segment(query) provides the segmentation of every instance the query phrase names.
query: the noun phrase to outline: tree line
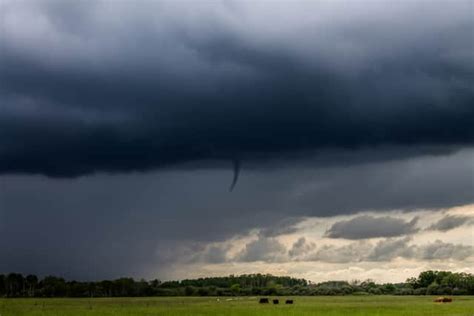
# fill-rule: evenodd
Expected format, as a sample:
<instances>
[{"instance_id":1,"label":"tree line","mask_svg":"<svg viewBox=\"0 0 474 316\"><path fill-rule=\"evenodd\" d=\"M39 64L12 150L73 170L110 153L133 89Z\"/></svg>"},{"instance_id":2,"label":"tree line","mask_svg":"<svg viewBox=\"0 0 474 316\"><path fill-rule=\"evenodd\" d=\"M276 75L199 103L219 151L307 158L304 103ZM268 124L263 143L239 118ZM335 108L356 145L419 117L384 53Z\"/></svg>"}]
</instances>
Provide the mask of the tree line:
<instances>
[{"instance_id":1,"label":"tree line","mask_svg":"<svg viewBox=\"0 0 474 316\"><path fill-rule=\"evenodd\" d=\"M41 279L34 275L24 275L17 273L12 273L5 275L0 274L0 297L131 297L154 296L223 296L278 295L292 296L301 295L474 295L474 275L466 273L455 273L447 271L425 271L415 278L411 278L402 283L390 283L380 284L370 280L362 281L333 281L318 283L312 283L305 280L283 276L275 276L268 274L253 274L236 276L232 275L225 277L212 277L161 282L157 279L149 281L126 278L93 282L67 281L62 277L48 276Z\"/></svg>"}]
</instances>

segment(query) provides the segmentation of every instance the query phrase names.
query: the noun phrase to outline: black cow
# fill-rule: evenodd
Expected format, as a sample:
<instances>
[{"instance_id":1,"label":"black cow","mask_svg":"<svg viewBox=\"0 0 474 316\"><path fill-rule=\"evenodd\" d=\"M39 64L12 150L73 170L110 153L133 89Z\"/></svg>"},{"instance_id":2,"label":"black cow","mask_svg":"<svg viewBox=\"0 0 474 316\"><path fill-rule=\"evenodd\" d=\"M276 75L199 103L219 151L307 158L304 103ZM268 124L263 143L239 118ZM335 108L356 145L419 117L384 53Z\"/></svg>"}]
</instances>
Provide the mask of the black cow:
<instances>
[{"instance_id":1,"label":"black cow","mask_svg":"<svg viewBox=\"0 0 474 316\"><path fill-rule=\"evenodd\" d=\"M285 304L293 304L293 300L288 299L288 300L285 301Z\"/></svg>"},{"instance_id":2,"label":"black cow","mask_svg":"<svg viewBox=\"0 0 474 316\"><path fill-rule=\"evenodd\" d=\"M273 304L279 304L279 300L278 299L274 299L273 302Z\"/></svg>"},{"instance_id":3,"label":"black cow","mask_svg":"<svg viewBox=\"0 0 474 316\"><path fill-rule=\"evenodd\" d=\"M269 299L267 298L260 298L259 303L262 304L268 304L269 303Z\"/></svg>"}]
</instances>

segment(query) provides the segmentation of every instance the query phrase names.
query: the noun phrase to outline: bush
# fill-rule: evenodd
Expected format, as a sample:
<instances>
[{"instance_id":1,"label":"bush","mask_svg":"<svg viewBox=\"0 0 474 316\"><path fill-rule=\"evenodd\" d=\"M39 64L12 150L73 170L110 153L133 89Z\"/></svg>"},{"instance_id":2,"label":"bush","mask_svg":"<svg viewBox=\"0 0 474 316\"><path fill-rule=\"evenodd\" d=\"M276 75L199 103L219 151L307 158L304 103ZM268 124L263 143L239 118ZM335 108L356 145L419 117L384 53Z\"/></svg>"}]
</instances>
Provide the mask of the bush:
<instances>
[{"instance_id":1,"label":"bush","mask_svg":"<svg viewBox=\"0 0 474 316\"><path fill-rule=\"evenodd\" d=\"M186 288L185 286L184 293L187 296L191 296L195 293L195 289L193 287L189 286L187 286Z\"/></svg>"},{"instance_id":2,"label":"bush","mask_svg":"<svg viewBox=\"0 0 474 316\"><path fill-rule=\"evenodd\" d=\"M371 294L376 295L380 295L382 294L382 290L378 288L371 288L367 291Z\"/></svg>"},{"instance_id":3,"label":"bush","mask_svg":"<svg viewBox=\"0 0 474 316\"><path fill-rule=\"evenodd\" d=\"M427 287L426 295L437 295L441 294L440 288L438 284L434 283L433 283Z\"/></svg>"},{"instance_id":4,"label":"bush","mask_svg":"<svg viewBox=\"0 0 474 316\"><path fill-rule=\"evenodd\" d=\"M413 289L409 288L399 288L399 290L398 288L394 294L397 295L413 295Z\"/></svg>"},{"instance_id":5,"label":"bush","mask_svg":"<svg viewBox=\"0 0 474 316\"><path fill-rule=\"evenodd\" d=\"M427 288L421 287L423 288L418 288L414 290L413 289L413 294L416 295L426 295L427 291Z\"/></svg>"},{"instance_id":6,"label":"bush","mask_svg":"<svg viewBox=\"0 0 474 316\"><path fill-rule=\"evenodd\" d=\"M470 293L465 289L454 288L452 292L452 295L467 295Z\"/></svg>"},{"instance_id":7,"label":"bush","mask_svg":"<svg viewBox=\"0 0 474 316\"><path fill-rule=\"evenodd\" d=\"M200 296L209 296L209 289L204 287L203 288L199 288L197 291L197 294Z\"/></svg>"}]
</instances>

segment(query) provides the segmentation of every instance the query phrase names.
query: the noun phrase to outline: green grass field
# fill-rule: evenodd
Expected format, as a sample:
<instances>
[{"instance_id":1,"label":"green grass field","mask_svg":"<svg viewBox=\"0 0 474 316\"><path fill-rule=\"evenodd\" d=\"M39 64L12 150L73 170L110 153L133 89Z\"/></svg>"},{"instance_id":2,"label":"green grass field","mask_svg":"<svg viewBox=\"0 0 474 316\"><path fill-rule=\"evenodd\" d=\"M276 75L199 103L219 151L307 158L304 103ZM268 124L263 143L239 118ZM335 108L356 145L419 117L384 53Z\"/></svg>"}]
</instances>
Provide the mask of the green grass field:
<instances>
[{"instance_id":1,"label":"green grass field","mask_svg":"<svg viewBox=\"0 0 474 316\"><path fill-rule=\"evenodd\" d=\"M134 315L147 316L165 315L176 316L191 315L195 316L202 315L233 315L237 316L244 315L268 316L289 315L345 315L369 315L455 315L474 316L474 297L455 297L453 303L443 304L433 303L433 297L425 296L402 296L348 296L344 297L294 297L295 305L258 304L258 297L228 298L205 297L201 298L108 298L86 299L0 299L0 316L21 316L25 315L50 316L85 316Z\"/></svg>"}]
</instances>

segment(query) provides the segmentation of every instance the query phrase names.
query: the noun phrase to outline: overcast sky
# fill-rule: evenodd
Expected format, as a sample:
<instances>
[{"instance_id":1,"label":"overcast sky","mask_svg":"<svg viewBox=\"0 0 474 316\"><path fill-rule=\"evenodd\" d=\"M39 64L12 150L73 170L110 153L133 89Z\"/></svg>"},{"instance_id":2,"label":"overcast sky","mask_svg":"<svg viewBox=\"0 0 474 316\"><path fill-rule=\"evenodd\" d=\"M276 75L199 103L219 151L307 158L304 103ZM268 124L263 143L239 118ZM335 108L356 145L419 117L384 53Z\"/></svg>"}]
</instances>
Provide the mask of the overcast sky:
<instances>
[{"instance_id":1,"label":"overcast sky","mask_svg":"<svg viewBox=\"0 0 474 316\"><path fill-rule=\"evenodd\" d=\"M126 276L164 279L261 272L303 277L312 280L370 278L382 281L401 281L427 268L474 272L474 4L471 0L353 1L251 1L243 0L199 1L0 1L0 250L0 273L15 272L62 275L67 278L98 279ZM238 181L229 193L233 179Z\"/></svg>"}]
</instances>

